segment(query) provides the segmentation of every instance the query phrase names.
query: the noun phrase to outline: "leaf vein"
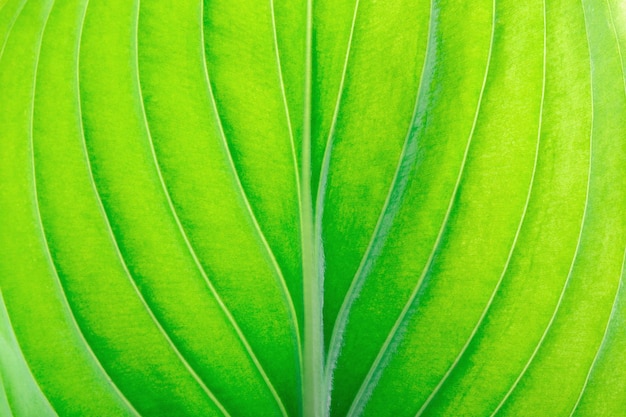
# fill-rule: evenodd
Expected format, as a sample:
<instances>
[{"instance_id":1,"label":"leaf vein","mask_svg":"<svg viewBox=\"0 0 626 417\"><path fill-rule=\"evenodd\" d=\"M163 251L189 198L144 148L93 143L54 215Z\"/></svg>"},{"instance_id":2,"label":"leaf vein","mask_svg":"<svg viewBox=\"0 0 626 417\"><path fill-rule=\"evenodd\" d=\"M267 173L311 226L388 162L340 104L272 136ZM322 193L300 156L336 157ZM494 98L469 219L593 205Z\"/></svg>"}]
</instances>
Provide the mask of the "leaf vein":
<instances>
[{"instance_id":1,"label":"leaf vein","mask_svg":"<svg viewBox=\"0 0 626 417\"><path fill-rule=\"evenodd\" d=\"M43 391L39 382L35 377L30 366L27 361L20 347L11 321L10 316L3 297L2 291L0 288L0 314L4 315L5 320L10 332L9 338L12 339L18 354L30 378L34 383L36 388L42 399L50 411L52 411L54 415L58 416L48 398ZM2 380L2 374L0 371L0 386L2 386L5 393L8 394ZM11 402L8 396L6 394L8 406L11 408Z\"/></svg>"},{"instance_id":2,"label":"leaf vein","mask_svg":"<svg viewBox=\"0 0 626 417\"><path fill-rule=\"evenodd\" d=\"M441 379L417 413L415 417L419 417L424 412L440 390L448 378L456 368L458 364L477 334L485 319L498 293L505 276L508 270L516 248L521 231L526 220L528 209L535 183L539 152L541 141L541 133L542 129L546 79L546 44L547 40L546 29L546 19L545 0L541 4L543 4L543 59L541 100L539 114L539 122L533 167L528 190L522 214L503 270L478 321L466 342L452 364Z\"/></svg>"},{"instance_id":3,"label":"leaf vein","mask_svg":"<svg viewBox=\"0 0 626 417\"><path fill-rule=\"evenodd\" d=\"M81 100L79 93L78 102L78 110L80 123L81 137L81 143L83 151L85 163L88 168L88 175L91 187L97 202L98 208L104 221L106 230L117 257L134 291L145 310L154 324L176 356L202 390L225 416L229 415L214 395L202 380L180 351L163 325L156 316L153 310L140 290L133 275L130 271L124 255L122 253L116 236L112 229L108 213L105 208L93 174L93 170L86 141ZM137 20L139 16L140 0L137 0L135 10ZM78 85L80 85L79 59L77 59L77 75ZM136 37L133 41L133 46L136 54L137 44ZM80 87L76 90L80 93ZM137 71L136 64L134 69ZM83 25L85 20L83 16Z\"/></svg>"},{"instance_id":4,"label":"leaf vein","mask_svg":"<svg viewBox=\"0 0 626 417\"><path fill-rule=\"evenodd\" d=\"M544 331L533 352L516 379L496 408L492 413L491 417L495 416L502 408L526 373L541 347L551 329L570 283L576 261L580 250L589 201L589 194L591 178L591 172L593 157L593 134L594 114L593 91L593 77L591 77L591 124L589 138L589 162L584 210L582 216L579 234L577 240L576 247L565 282L554 310ZM587 38L587 46L590 51L588 31L586 28ZM586 14L583 5L583 14ZM591 58L590 60L590 71L591 69Z\"/></svg>"},{"instance_id":5,"label":"leaf vein","mask_svg":"<svg viewBox=\"0 0 626 417\"><path fill-rule=\"evenodd\" d=\"M347 325L350 310L357 297L367 275L373 264L376 249L379 249L388 230L392 219L399 210L399 203L392 205L394 199L401 195L406 185L406 181L401 181L411 169L416 156L414 148L417 140L416 123L427 65L432 32L432 10L430 10L429 25L426 38L427 44L415 101L413 113L411 120L389 189L376 224L368 244L342 303L331 336L325 371L329 385L332 379L332 372L340 352L343 334ZM430 4L432 9L432 0Z\"/></svg>"},{"instance_id":6,"label":"leaf vein","mask_svg":"<svg viewBox=\"0 0 626 417\"><path fill-rule=\"evenodd\" d=\"M620 276L617 288L614 297L610 314L605 327L601 341L597 349L592 362L589 368L577 399L569 415L569 417L573 416L578 408L590 381L599 359L606 346L607 339L617 308L620 294L623 284L623 280L626 273L625 267L626 265L626 252L625 250L622 263Z\"/></svg>"},{"instance_id":7,"label":"leaf vein","mask_svg":"<svg viewBox=\"0 0 626 417\"><path fill-rule=\"evenodd\" d=\"M443 220L434 245L424 268L409 299L405 305L378 354L359 390L356 397L351 406L348 415L353 416L359 413L364 406L379 374L382 370L380 368L384 359L393 343L412 305L415 300L433 261L442 239L444 231L446 227L459 191L473 137L475 132L489 72L491 61L495 36L496 14L496 0L493 0L492 9L492 29L485 72L472 125L455 185Z\"/></svg>"},{"instance_id":8,"label":"leaf vein","mask_svg":"<svg viewBox=\"0 0 626 417\"><path fill-rule=\"evenodd\" d=\"M321 229L321 224L323 211L326 183L329 170L330 160L339 113L345 89L345 83L353 41L360 0L356 0L352 18L351 25L346 52L344 59L338 92L334 108L329 132L324 149L321 170L318 182L318 188L316 194L316 210L315 214L316 220L316 229Z\"/></svg>"},{"instance_id":9,"label":"leaf vein","mask_svg":"<svg viewBox=\"0 0 626 417\"><path fill-rule=\"evenodd\" d=\"M246 208L246 210L254 226L255 231L260 239L263 247L269 258L272 266L275 271L280 288L285 298L290 316L294 335L299 347L300 345L300 333L298 329L298 322L294 304L288 288L281 268L261 228L244 189L235 164L232 155L225 133L215 98L207 64L205 45L205 41L204 30L202 25L204 20L204 0L200 1L201 9L201 38L203 59L202 59L206 85L211 103L213 114L219 130L220 142L226 154L229 166L236 184L238 192ZM288 414L281 400L262 367L256 356L252 354L252 350L246 340L247 348L252 358L274 396L281 411L284 415ZM237 332L244 341L245 339L241 330L236 325ZM230 313L228 313L232 319L234 324L234 319ZM299 357L301 357L300 351L298 351Z\"/></svg>"},{"instance_id":10,"label":"leaf vein","mask_svg":"<svg viewBox=\"0 0 626 417\"><path fill-rule=\"evenodd\" d=\"M294 173L296 184L297 201L300 218L302 215L302 195L300 175L298 165L298 161L296 151L294 133L287 98L279 47L275 10L275 4L274 0L270 0L271 18L275 55L282 98L289 134L291 151L294 167ZM293 309L293 318L295 322L297 342L299 351L298 356L301 370L302 368L302 345L297 315L295 311L295 306L293 306L293 298L288 289L285 282L284 290L289 299Z\"/></svg>"},{"instance_id":11,"label":"leaf vein","mask_svg":"<svg viewBox=\"0 0 626 417\"><path fill-rule=\"evenodd\" d=\"M44 33L54 4L56 0L52 0L52 4L48 11L38 44L38 49L35 67L35 80L33 81L32 98L32 103L30 116L30 129L29 133L31 160L33 183L32 183L37 225L41 232L42 243L44 244L45 256L61 294L64 307L77 333L97 368L102 371L102 374L114 392L127 407L129 412L137 417L139 417L139 414L134 407L111 378L96 355L86 338L82 330L72 309L52 255L45 228L43 224L37 188L36 173L36 164L34 152L34 121L35 99L36 81Z\"/></svg>"},{"instance_id":12,"label":"leaf vein","mask_svg":"<svg viewBox=\"0 0 626 417\"><path fill-rule=\"evenodd\" d=\"M626 251L625 251L621 269L621 275L613 302L612 308L605 328L601 342L597 350L592 363L588 371L584 382L578 397L571 411L570 416L571 417L575 414L586 390L590 379L594 371L601 354L605 348L606 340L609 333L610 327L615 315L619 299L620 292L622 288L624 276L626 275ZM609 15L609 22L612 28L615 37L618 53L620 60L620 66L622 74L622 78L625 94L626 92L626 78L624 73L623 58L622 52L614 20L611 6L608 0L606 0L607 7Z\"/></svg>"}]
</instances>

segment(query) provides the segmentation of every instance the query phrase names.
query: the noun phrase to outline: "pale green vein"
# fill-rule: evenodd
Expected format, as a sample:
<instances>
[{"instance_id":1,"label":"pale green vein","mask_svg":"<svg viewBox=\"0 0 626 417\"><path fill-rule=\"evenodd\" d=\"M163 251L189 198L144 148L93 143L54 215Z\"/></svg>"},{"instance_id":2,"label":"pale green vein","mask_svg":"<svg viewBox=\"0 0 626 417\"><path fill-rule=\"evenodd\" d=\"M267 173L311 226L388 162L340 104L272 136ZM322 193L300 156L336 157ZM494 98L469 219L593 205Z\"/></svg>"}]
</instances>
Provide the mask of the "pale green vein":
<instances>
[{"instance_id":1,"label":"pale green vein","mask_svg":"<svg viewBox=\"0 0 626 417\"><path fill-rule=\"evenodd\" d=\"M316 209L315 213L316 227L321 232L321 225L324 203L326 185L335 133L340 109L344 94L346 77L353 41L360 0L356 0L352 17L350 30L340 81L338 92L333 112L331 123L324 150L321 169L319 176L318 187L316 194Z\"/></svg>"},{"instance_id":2,"label":"pale green vein","mask_svg":"<svg viewBox=\"0 0 626 417\"><path fill-rule=\"evenodd\" d=\"M237 185L237 190L244 204L265 251L267 254L278 278L279 284L288 305L289 313L292 317L292 326L294 327L295 337L299 339L298 322L296 315L296 311L286 283L285 278L272 249L267 241L248 198L241 182L238 171L227 141L226 136L213 91L213 87L206 63L206 52L204 48L205 43L204 36L204 31L201 31L201 35L203 47L202 48L204 58L203 63L206 85L211 103L211 108L220 133L220 140L227 157L229 166ZM204 22L204 9L201 16L201 22Z\"/></svg>"},{"instance_id":3,"label":"pale green vein","mask_svg":"<svg viewBox=\"0 0 626 417\"><path fill-rule=\"evenodd\" d=\"M137 0L137 8L134 45L135 53L135 74L139 90L140 105L142 112L143 123L146 131L153 161L155 166L160 185L167 201L169 209L180 233L183 238L186 247L193 260L196 267L219 306L222 311L235 331L240 341L277 403L277 404L285 417L287 413L282 402L250 345L230 311L225 304L208 276L205 269L202 265L193 246L190 241L183 225L174 206L170 193L166 185L158 159L146 114L144 98L140 87L141 83L139 71L138 50L138 22L140 5L141 1ZM219 406L220 410L224 412L223 407ZM212 397L214 401L218 400Z\"/></svg>"},{"instance_id":4,"label":"pale green vein","mask_svg":"<svg viewBox=\"0 0 626 417\"><path fill-rule=\"evenodd\" d=\"M624 255L621 270L621 274L620 278L607 324L604 331L603 337L586 376L585 380L575 404L574 405L570 414L570 417L574 415L580 403L587 388L588 384L597 364L598 359L605 348L606 341L613 318L618 304L619 296L623 283L624 277L626 274L626 249ZM623 57L617 31L614 20L611 6L608 0L606 0L607 7L609 15L609 22L614 34L617 49L620 60L620 66L622 74L622 79L624 87L624 91L626 94L626 79L623 64Z\"/></svg>"},{"instance_id":5,"label":"pale green vein","mask_svg":"<svg viewBox=\"0 0 626 417\"><path fill-rule=\"evenodd\" d=\"M10 404L6 390L6 387L1 374L0 375L0 413L8 413L5 417L13 417L14 415Z\"/></svg>"},{"instance_id":6,"label":"pale green vein","mask_svg":"<svg viewBox=\"0 0 626 417\"><path fill-rule=\"evenodd\" d=\"M291 152L294 164L294 173L296 181L296 187L298 200L298 204L301 205L301 192L300 175L298 165L293 128L287 98L279 47L277 29L275 10L275 4L274 0L270 0L270 4L272 27L273 39L276 63L283 105L289 133L291 149ZM300 206L298 210L302 210Z\"/></svg>"},{"instance_id":7,"label":"pale green vein","mask_svg":"<svg viewBox=\"0 0 626 417\"><path fill-rule=\"evenodd\" d=\"M413 112L410 123L392 181L376 224L366 249L362 257L358 268L346 293L336 319L329 344L329 348L325 368L326 377L329 388L332 382L332 374L341 349L343 335L348 322L348 318L352 305L357 298L365 280L371 269L383 244L384 239L391 225L391 221L399 209L399 197L403 192L406 185L406 177L411 169L416 155L415 147L417 142L417 122L420 103L420 97L423 92L425 74L428 63L428 57L433 41L433 0L430 0L429 19L426 40L426 46L423 63L416 95Z\"/></svg>"},{"instance_id":8,"label":"pale green vein","mask_svg":"<svg viewBox=\"0 0 626 417\"><path fill-rule=\"evenodd\" d=\"M214 395L208 388L176 346L168 333L158 319L140 291L134 278L130 272L125 259L120 249L115 235L111 227L110 219L104 207L100 193L94 179L93 170L89 156L84 130L81 99L79 94L80 88L77 88L78 108L83 152L88 171L89 180L94 194L96 198L99 210L103 218L107 233L109 237L119 261L133 289L145 310L156 327L185 368L207 396L214 402L217 407L225 416L230 416ZM77 50L77 62L76 69L77 85L80 85L79 64L80 60L79 47ZM86 13L88 8L89 0L87 0L87 7L85 7L79 39L78 45L80 46Z\"/></svg>"},{"instance_id":9,"label":"pale green vein","mask_svg":"<svg viewBox=\"0 0 626 417\"><path fill-rule=\"evenodd\" d=\"M9 26L0 50L0 63L4 55L4 51L9 38L13 30L15 23L21 14L27 1L23 0L22 1L10 22ZM2 376L0 373L0 382L8 410L7 410L12 417L13 414L4 383L2 380ZM0 290L0 308L4 309L10 330L14 330L13 329L3 297L1 287ZM43 393L39 384L32 374L29 366L28 370L42 395L47 401L47 397ZM28 365L24 357L24 362L28 367ZM14 335L16 344L17 343L17 339ZM6 5L6 1L2 6L3 7ZM53 410L52 406L49 407Z\"/></svg>"},{"instance_id":10,"label":"pale green vein","mask_svg":"<svg viewBox=\"0 0 626 417\"><path fill-rule=\"evenodd\" d=\"M327 390L324 384L324 347L323 324L323 263L322 238L316 227L314 218L311 177L312 172L311 149L312 78L313 48L312 42L313 26L313 0L307 0L306 7L306 45L304 88L301 177L302 187L301 233L304 304L304 324L303 399L303 413L305 417L321 417L328 414L329 401L326 394Z\"/></svg>"},{"instance_id":11,"label":"pale green vein","mask_svg":"<svg viewBox=\"0 0 626 417\"><path fill-rule=\"evenodd\" d=\"M298 207L300 218L302 215L302 193L300 179L300 173L298 167L298 163L296 151L294 134L286 92L280 55L278 39L274 0L270 0L271 17L274 47L279 80L283 104L285 112L286 122L287 120L292 155L294 167L294 172L296 184L297 200ZM300 369L302 369L302 345L298 319L294 308L293 316L296 323L296 333L298 348L298 357ZM291 297L291 303L293 303L293 297Z\"/></svg>"},{"instance_id":12,"label":"pale green vein","mask_svg":"<svg viewBox=\"0 0 626 417\"><path fill-rule=\"evenodd\" d=\"M606 0L609 16L609 22L611 26L616 42L617 52L618 50L618 55L620 59L620 65L622 76L623 85L625 94L626 94L626 74L624 66L623 54L616 27L615 22L612 11L612 7L610 5L608 0Z\"/></svg>"},{"instance_id":13,"label":"pale green vein","mask_svg":"<svg viewBox=\"0 0 626 417\"><path fill-rule=\"evenodd\" d=\"M315 248L321 253L317 255L320 260L319 270L324 272L323 259L323 227L322 223L326 190L326 186L330 163L331 155L339 113L344 93L346 77L351 52L358 13L360 0L355 0L355 2L346 51L344 59L340 81L328 135L324 149L315 198L314 223L314 231L316 238ZM338 355L338 348L336 354L333 350L332 339L329 345L329 355L325 358L323 352L321 366L323 366L322 378L325 384L326 396L330 398L332 379L332 370L328 366L329 361L333 363ZM323 277L320 284L322 293L323 293ZM323 335L322 337L322 347L323 345Z\"/></svg>"},{"instance_id":14,"label":"pale green vein","mask_svg":"<svg viewBox=\"0 0 626 417\"><path fill-rule=\"evenodd\" d=\"M221 143L228 160L228 164L237 185L237 190L246 208L248 214L261 241L278 279L278 283L283 294L291 317L291 322L292 330L298 346L302 345L300 341L300 332L295 307L284 276L279 264L262 230L251 206L238 173L226 136L215 98L207 64L205 45L205 40L203 27L204 17L204 0L200 2L201 9L200 18L200 36L202 44L202 64L204 72L206 85L211 103L211 107L219 130ZM281 401L263 370L263 376L271 390L277 400L283 414L287 413ZM299 348L298 353L300 364L302 355ZM241 330L237 330L239 334L243 337ZM257 360L255 364L260 367L260 365Z\"/></svg>"},{"instance_id":15,"label":"pale green vein","mask_svg":"<svg viewBox=\"0 0 626 417\"><path fill-rule=\"evenodd\" d=\"M43 223L41 213L37 189L35 157L33 152L34 146L34 138L33 134L34 124L35 96L37 73L39 64L39 60L44 33L50 16L51 6L45 21L39 42L37 56L35 66L35 77L33 81L32 96L32 103L29 123L30 125L29 135L31 159L31 164L33 179L32 183L37 225L41 232L41 238L44 245L45 255L47 261L61 292L63 300L63 305L75 328L80 338L96 366L101 372L113 391L127 408L129 412L137 417L140 415L113 381L100 362L85 337L70 306L68 299L59 276L59 274L53 259ZM54 5L55 0L51 3Z\"/></svg>"},{"instance_id":16,"label":"pale green vein","mask_svg":"<svg viewBox=\"0 0 626 417\"><path fill-rule=\"evenodd\" d=\"M3 316L10 333L8 336L11 339L9 343L13 344L16 350L16 354L19 355L19 360L23 363L25 371L27 372L29 379L33 382L38 394L48 408L53 414L57 415L57 414L47 397L44 393L38 381L35 377L19 345L19 343L15 334L8 310L4 301L2 291L0 288L0 308L1 312L0 316ZM0 371L0 386L3 386L2 375ZM7 394L7 402L10 408L11 406L11 402Z\"/></svg>"},{"instance_id":17,"label":"pale green vein","mask_svg":"<svg viewBox=\"0 0 626 417\"><path fill-rule=\"evenodd\" d=\"M347 415L351 417L358 415L365 406L382 370L383 360L392 347L395 338L404 322L407 315L420 290L433 261L440 244L451 214L453 206L456 201L462 178L464 174L469 152L476 128L491 63L495 35L496 15L496 0L493 0L492 11L491 37L485 71L474 117L470 132L464 152L463 158L451 196L448 206L436 239L425 266L418 280L412 293L382 346L351 405Z\"/></svg>"},{"instance_id":18,"label":"pale green vein","mask_svg":"<svg viewBox=\"0 0 626 417\"><path fill-rule=\"evenodd\" d=\"M315 231L319 243L317 248L323 253L322 232L322 224L326 185L330 162L330 157L334 139L338 116L345 88L345 82L353 40L360 0L356 0L355 2L349 35L338 91L328 136L325 145L319 177L317 190L315 196L315 209L314 213ZM332 345L331 343L329 346L329 356L324 360L325 364L323 375L325 386L330 397L332 378L331 374L332 370L328 366L329 359L334 362ZM338 352L334 357L338 356Z\"/></svg>"},{"instance_id":19,"label":"pale green vein","mask_svg":"<svg viewBox=\"0 0 626 417\"><path fill-rule=\"evenodd\" d=\"M582 216L579 234L577 240L576 247L564 285L554 310L544 331L533 352L516 379L496 408L492 413L491 417L495 416L502 408L513 392L529 368L544 342L554 322L570 283L576 261L578 257L580 250L589 201L592 162L593 160L593 134L594 114L593 91L593 77L591 77L591 91L592 95L591 104L591 123L589 141L589 148L590 150L586 192L584 209ZM588 31L585 24L585 28L587 39L587 45L589 52L590 50ZM592 72L591 63L590 58L590 69Z\"/></svg>"},{"instance_id":20,"label":"pale green vein","mask_svg":"<svg viewBox=\"0 0 626 417\"><path fill-rule=\"evenodd\" d=\"M11 21L1 48L0 49L0 61L1 61L4 55L4 51L7 43L16 21L21 14L22 10L23 10L26 3L26 0L22 0L22 1L15 15L14 16Z\"/></svg>"},{"instance_id":21,"label":"pale green vein","mask_svg":"<svg viewBox=\"0 0 626 417\"><path fill-rule=\"evenodd\" d=\"M603 336L597 350L591 365L587 373L582 387L575 403L569 415L571 417L575 414L586 390L590 379L596 367L598 360L605 348L607 341L607 337L617 309L620 294L626 272L625 265L626 267L626 252L625 250L622 265L620 271L619 281L612 305L611 311L604 330Z\"/></svg>"},{"instance_id":22,"label":"pale green vein","mask_svg":"<svg viewBox=\"0 0 626 417\"><path fill-rule=\"evenodd\" d=\"M509 252L503 270L491 295L480 317L463 347L451 365L418 411L416 417L420 417L435 397L449 377L455 369L475 337L483 323L498 293L505 276L510 266L523 226L525 222L535 183L539 152L541 141L541 136L543 120L546 78L546 45L547 40L546 25L546 9L545 0L542 2L543 18L543 52L542 75L542 86L536 147L531 177L523 211Z\"/></svg>"},{"instance_id":23,"label":"pale green vein","mask_svg":"<svg viewBox=\"0 0 626 417\"><path fill-rule=\"evenodd\" d=\"M345 82L353 40L360 0L356 0L354 8L346 51L341 75L339 87L328 136L324 150L321 169L319 176L318 187L316 194L315 225L315 229L318 236L322 237L322 224L326 185L330 162L331 149L333 145L338 116L345 88ZM332 377L331 374L332 370L328 366L329 361L333 362L338 353L333 355L332 337L329 345L329 349L324 372L324 377L327 389L331 390Z\"/></svg>"},{"instance_id":24,"label":"pale green vein","mask_svg":"<svg viewBox=\"0 0 626 417\"><path fill-rule=\"evenodd\" d=\"M280 288L285 298L291 320L292 331L297 342L300 346L300 332L295 307L285 280L283 273L255 215L244 189L230 150L217 105L207 65L204 30L201 30L202 54L203 70L204 70L206 86L211 103L211 109L218 127L221 145L226 155L229 167L235 181L239 195L253 224L255 230L269 259L272 266L275 271ZM204 23L204 0L200 2L202 10L200 17L200 22ZM301 357L300 351L298 351L299 356Z\"/></svg>"}]
</instances>

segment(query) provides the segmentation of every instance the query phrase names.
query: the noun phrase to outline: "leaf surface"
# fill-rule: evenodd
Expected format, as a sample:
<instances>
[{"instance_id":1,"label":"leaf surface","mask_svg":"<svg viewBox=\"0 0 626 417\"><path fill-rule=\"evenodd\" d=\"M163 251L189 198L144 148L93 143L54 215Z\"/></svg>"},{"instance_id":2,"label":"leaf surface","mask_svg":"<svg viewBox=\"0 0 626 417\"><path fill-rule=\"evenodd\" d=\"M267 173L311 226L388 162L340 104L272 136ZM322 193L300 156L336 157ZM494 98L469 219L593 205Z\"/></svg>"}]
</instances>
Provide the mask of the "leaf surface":
<instances>
[{"instance_id":1,"label":"leaf surface","mask_svg":"<svg viewBox=\"0 0 626 417\"><path fill-rule=\"evenodd\" d=\"M489 0L289 1L210 0L204 1L0 0L0 416L356 416L625 415L626 393L624 267L626 244L626 53L626 6L617 0Z\"/></svg>"}]
</instances>

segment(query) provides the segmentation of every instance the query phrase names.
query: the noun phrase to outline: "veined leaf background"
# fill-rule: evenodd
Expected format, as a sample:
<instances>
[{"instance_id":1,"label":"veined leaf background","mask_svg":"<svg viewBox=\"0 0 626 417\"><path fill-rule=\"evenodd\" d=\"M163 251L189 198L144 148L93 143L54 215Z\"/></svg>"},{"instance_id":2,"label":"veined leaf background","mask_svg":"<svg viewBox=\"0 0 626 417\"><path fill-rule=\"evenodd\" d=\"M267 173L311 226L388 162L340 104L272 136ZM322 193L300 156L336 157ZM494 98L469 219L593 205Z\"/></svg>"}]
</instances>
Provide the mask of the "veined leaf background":
<instances>
[{"instance_id":1,"label":"veined leaf background","mask_svg":"<svg viewBox=\"0 0 626 417\"><path fill-rule=\"evenodd\" d=\"M0 417L93 416L626 416L626 289L622 286L626 240L626 97L625 93L626 3L618 0L298 0L143 0L0 0Z\"/></svg>"}]
</instances>

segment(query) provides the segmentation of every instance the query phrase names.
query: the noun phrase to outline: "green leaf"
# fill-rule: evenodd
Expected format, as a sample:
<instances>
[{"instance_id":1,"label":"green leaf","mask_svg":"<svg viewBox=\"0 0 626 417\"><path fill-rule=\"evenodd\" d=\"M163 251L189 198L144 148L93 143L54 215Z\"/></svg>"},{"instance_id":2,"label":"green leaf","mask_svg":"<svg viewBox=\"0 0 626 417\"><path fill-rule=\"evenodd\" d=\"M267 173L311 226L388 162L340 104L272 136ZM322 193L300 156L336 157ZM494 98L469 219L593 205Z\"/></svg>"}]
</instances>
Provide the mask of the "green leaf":
<instances>
[{"instance_id":1,"label":"green leaf","mask_svg":"<svg viewBox=\"0 0 626 417\"><path fill-rule=\"evenodd\" d=\"M625 296L626 210L626 6L618 0L492 0L286 1L214 0L208 1L0 0L0 416L359 416L626 415L626 300Z\"/></svg>"}]
</instances>

